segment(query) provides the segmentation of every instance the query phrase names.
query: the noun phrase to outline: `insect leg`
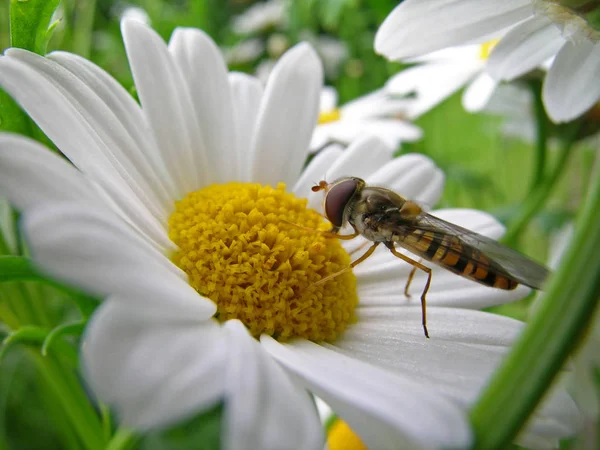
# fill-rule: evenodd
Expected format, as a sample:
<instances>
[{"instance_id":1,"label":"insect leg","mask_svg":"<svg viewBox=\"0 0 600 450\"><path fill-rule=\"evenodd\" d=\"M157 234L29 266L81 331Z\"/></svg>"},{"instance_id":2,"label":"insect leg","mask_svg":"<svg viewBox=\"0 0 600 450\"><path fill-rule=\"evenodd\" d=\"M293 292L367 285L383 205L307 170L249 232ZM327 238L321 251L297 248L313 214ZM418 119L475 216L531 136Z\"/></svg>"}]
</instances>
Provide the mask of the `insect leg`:
<instances>
[{"instance_id":1,"label":"insect leg","mask_svg":"<svg viewBox=\"0 0 600 450\"><path fill-rule=\"evenodd\" d=\"M375 250L380 243L381 242L375 242L365 253L356 260L352 262L349 266L335 273L331 274L324 278L312 284L312 286L320 285L344 273L349 271L356 266L368 258Z\"/></svg>"},{"instance_id":2,"label":"insect leg","mask_svg":"<svg viewBox=\"0 0 600 450\"><path fill-rule=\"evenodd\" d=\"M394 245L390 242L386 242L386 245L390 250L393 255L405 261L413 266L413 270L411 273L412 276L417 267L427 273L428 277L423 291L421 296L422 318L422 323L424 331L425 336L429 338L426 322L426 295L430 287L432 275L431 269L418 262L407 256L400 253L395 249Z\"/></svg>"},{"instance_id":3,"label":"insect leg","mask_svg":"<svg viewBox=\"0 0 600 450\"><path fill-rule=\"evenodd\" d=\"M404 289L404 295L408 298L412 297L411 296L408 291L409 291L409 288L414 276L417 268L417 266L413 266L413 267L408 277L407 282Z\"/></svg>"}]
</instances>

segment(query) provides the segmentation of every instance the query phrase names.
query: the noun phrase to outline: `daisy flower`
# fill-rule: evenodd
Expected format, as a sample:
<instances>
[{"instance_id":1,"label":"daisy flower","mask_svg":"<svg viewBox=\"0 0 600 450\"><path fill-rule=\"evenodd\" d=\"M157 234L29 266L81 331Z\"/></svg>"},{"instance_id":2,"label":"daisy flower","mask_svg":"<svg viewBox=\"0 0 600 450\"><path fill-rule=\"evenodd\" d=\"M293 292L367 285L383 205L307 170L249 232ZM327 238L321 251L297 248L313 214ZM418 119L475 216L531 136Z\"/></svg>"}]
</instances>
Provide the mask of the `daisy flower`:
<instances>
[{"instance_id":1,"label":"daisy flower","mask_svg":"<svg viewBox=\"0 0 600 450\"><path fill-rule=\"evenodd\" d=\"M403 115L411 101L394 99L383 90L378 90L338 106L337 91L331 87L324 87L321 93L319 123L315 129L310 145L311 149L315 150L321 148L331 142L335 142L347 145L361 135L370 134L379 137L392 151L397 149L402 141L409 142L419 140L422 136L422 130L408 121L402 119Z\"/></svg>"},{"instance_id":2,"label":"daisy flower","mask_svg":"<svg viewBox=\"0 0 600 450\"><path fill-rule=\"evenodd\" d=\"M286 24L286 5L284 0L268 0L266 1L260 1L255 3L234 19L232 26L234 32L238 34L251 34L260 32L272 27L275 27Z\"/></svg>"},{"instance_id":3,"label":"daisy flower","mask_svg":"<svg viewBox=\"0 0 600 450\"><path fill-rule=\"evenodd\" d=\"M396 7L383 23L377 33L375 43L376 51L393 60L419 55L451 46L486 41L493 33L506 32L490 54L487 70L497 80L512 80L534 69L550 58L555 57L543 84L543 100L550 118L557 123L570 121L581 115L600 99L600 84L597 76L600 71L600 31L592 25L592 16L598 12L597 6L590 10L586 2L579 4L550 0L513 0L500 3L494 0L432 0L428 1L406 0Z\"/></svg>"},{"instance_id":4,"label":"daisy flower","mask_svg":"<svg viewBox=\"0 0 600 450\"><path fill-rule=\"evenodd\" d=\"M0 189L23 213L22 225L36 261L47 273L106 298L89 322L82 347L83 372L98 397L115 408L124 424L142 430L168 426L222 402L224 406L221 442L224 448L305 449L323 448L322 428L310 392L326 401L371 448L463 448L472 440L466 412L523 325L515 320L474 310L522 297L528 290L503 291L487 288L435 268L428 309L430 340L422 335L420 306L401 294L410 268L387 252L378 252L355 270L314 287L316 281L347 266L357 242L342 243L293 226L328 229L317 210L321 196L307 197L313 182L351 174L391 188L425 204L434 204L440 195L444 176L428 158L414 154L395 159L381 141L371 137L361 139L342 152L334 147L319 153L302 173L318 111L323 72L315 52L305 43L292 48L277 64L265 88L253 77L228 72L216 45L198 29L176 29L167 46L155 32L141 23L126 20L121 27L141 106L105 71L77 55L57 51L45 57L10 48L0 60L0 84L18 101L72 164L35 142L13 134L0 134ZM579 416L571 399L563 390L549 400L531 423L527 437L570 435ZM469 210L443 210L434 214L496 238L503 227L488 214ZM418 274L412 285L418 295L424 279Z\"/></svg>"},{"instance_id":5,"label":"daisy flower","mask_svg":"<svg viewBox=\"0 0 600 450\"><path fill-rule=\"evenodd\" d=\"M462 98L463 107L470 112L477 112L483 109L494 92L498 84L485 70L486 62L491 50L497 41L493 40L480 45L467 45L441 50L419 57L408 59L404 61L417 64L400 72L388 80L384 89L393 97L414 96L406 102L404 113L407 118L414 120L433 108L466 85Z\"/></svg>"}]
</instances>

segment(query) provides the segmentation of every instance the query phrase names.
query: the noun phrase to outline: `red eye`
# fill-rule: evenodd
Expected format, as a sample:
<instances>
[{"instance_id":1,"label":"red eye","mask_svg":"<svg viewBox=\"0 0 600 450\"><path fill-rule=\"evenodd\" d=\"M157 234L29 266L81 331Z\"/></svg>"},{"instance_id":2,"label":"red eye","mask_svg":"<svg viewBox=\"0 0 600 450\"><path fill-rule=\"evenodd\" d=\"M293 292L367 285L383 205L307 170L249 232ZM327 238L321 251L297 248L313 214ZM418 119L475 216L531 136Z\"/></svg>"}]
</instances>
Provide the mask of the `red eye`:
<instances>
[{"instance_id":1,"label":"red eye","mask_svg":"<svg viewBox=\"0 0 600 450\"><path fill-rule=\"evenodd\" d=\"M347 204L356 191L358 184L357 180L353 179L347 179L333 185L328 192L325 201L325 212L327 217L334 226L338 227L342 227L343 225L344 212Z\"/></svg>"}]
</instances>

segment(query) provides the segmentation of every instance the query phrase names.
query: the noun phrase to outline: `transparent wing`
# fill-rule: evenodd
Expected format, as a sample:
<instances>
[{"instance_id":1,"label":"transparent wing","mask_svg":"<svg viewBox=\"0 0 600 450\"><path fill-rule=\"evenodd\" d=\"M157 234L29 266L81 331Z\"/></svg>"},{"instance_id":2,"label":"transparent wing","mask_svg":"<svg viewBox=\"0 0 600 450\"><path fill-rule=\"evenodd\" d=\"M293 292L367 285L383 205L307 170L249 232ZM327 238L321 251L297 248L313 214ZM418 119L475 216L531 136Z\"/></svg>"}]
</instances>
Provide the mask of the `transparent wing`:
<instances>
[{"instance_id":1,"label":"transparent wing","mask_svg":"<svg viewBox=\"0 0 600 450\"><path fill-rule=\"evenodd\" d=\"M404 223L400 226L409 232L417 230L430 231L440 236L448 236L458 240L462 246L474 248L498 266L511 277L520 283L539 290L550 273L548 269L515 250L505 246L494 240L426 213L422 213L413 223Z\"/></svg>"}]
</instances>

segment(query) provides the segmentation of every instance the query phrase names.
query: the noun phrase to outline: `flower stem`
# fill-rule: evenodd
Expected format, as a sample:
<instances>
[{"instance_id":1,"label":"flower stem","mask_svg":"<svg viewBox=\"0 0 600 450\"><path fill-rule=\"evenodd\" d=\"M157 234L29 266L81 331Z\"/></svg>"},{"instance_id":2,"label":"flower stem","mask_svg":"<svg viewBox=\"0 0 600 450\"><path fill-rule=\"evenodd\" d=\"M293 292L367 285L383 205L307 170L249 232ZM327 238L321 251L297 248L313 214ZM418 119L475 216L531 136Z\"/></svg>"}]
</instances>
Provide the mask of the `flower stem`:
<instances>
[{"instance_id":1,"label":"flower stem","mask_svg":"<svg viewBox=\"0 0 600 450\"><path fill-rule=\"evenodd\" d=\"M519 238L531 220L540 210L546 203L561 176L565 171L565 166L571 153L572 146L574 142L574 138L568 137L563 140L558 157L551 171L535 189L529 194L516 218L511 222L505 235L502 240L506 245L513 246L517 243Z\"/></svg>"},{"instance_id":2,"label":"flower stem","mask_svg":"<svg viewBox=\"0 0 600 450\"><path fill-rule=\"evenodd\" d=\"M113 437L108 443L105 450L130 450L134 448L139 441L139 437L130 430L121 428L116 431Z\"/></svg>"},{"instance_id":3,"label":"flower stem","mask_svg":"<svg viewBox=\"0 0 600 450\"><path fill-rule=\"evenodd\" d=\"M103 432L100 422L79 382L69 369L65 369L55 358L51 357L42 358L38 357L38 368L52 389L81 441L86 449L91 450L95 450L103 448Z\"/></svg>"},{"instance_id":4,"label":"flower stem","mask_svg":"<svg viewBox=\"0 0 600 450\"><path fill-rule=\"evenodd\" d=\"M542 182L544 175L547 151L548 131L548 126L547 117L544 106L542 96L542 85L541 80L530 80L529 85L533 99L533 111L536 123L536 142L534 168L531 184L529 192L533 192Z\"/></svg>"},{"instance_id":5,"label":"flower stem","mask_svg":"<svg viewBox=\"0 0 600 450\"><path fill-rule=\"evenodd\" d=\"M600 286L600 234L600 174L597 169L589 194L579 215L574 236L555 275L549 280L548 291L541 305L528 326L521 335L473 409L471 415L476 437L475 449L505 448L512 441L549 387L569 355L583 337L591 322L598 304L598 294Z\"/></svg>"}]
</instances>

